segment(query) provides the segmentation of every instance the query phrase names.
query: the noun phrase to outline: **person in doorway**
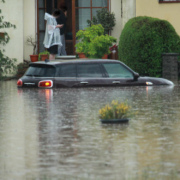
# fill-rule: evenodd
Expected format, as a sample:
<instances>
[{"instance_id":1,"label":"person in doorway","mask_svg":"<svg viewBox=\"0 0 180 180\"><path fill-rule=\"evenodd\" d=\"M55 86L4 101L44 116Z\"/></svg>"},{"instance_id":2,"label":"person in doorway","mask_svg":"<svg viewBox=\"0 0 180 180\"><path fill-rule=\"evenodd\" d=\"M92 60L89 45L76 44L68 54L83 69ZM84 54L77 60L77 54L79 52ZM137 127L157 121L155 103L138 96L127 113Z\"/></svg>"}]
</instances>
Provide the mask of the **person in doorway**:
<instances>
[{"instance_id":1,"label":"person in doorway","mask_svg":"<svg viewBox=\"0 0 180 180\"><path fill-rule=\"evenodd\" d=\"M67 55L66 51L65 36L66 25L67 19L67 11L68 9L65 3L61 3L59 8L60 14L61 14L59 18L57 18L57 22L58 24L62 24L64 25L60 32L61 38L62 46L58 46L58 55L65 56Z\"/></svg>"},{"instance_id":2,"label":"person in doorway","mask_svg":"<svg viewBox=\"0 0 180 180\"><path fill-rule=\"evenodd\" d=\"M57 23L56 19L59 18L60 14L60 11L58 10L54 10L52 15L45 13L46 27L46 29L44 41L43 43L45 48L47 48L47 50L50 54L49 60L51 60L55 59L55 56L58 52L58 46L62 46L62 44L60 36L60 28L63 28L63 24L57 24Z\"/></svg>"}]
</instances>

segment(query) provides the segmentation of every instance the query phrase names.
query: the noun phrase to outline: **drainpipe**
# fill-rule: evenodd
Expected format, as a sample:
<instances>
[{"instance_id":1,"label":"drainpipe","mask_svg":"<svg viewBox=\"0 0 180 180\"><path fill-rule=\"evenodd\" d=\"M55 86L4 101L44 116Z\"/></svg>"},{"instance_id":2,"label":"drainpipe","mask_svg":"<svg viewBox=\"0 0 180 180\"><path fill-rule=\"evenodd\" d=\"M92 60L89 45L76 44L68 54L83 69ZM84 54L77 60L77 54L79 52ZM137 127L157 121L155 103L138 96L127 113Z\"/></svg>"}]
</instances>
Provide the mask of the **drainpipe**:
<instances>
[{"instance_id":1,"label":"drainpipe","mask_svg":"<svg viewBox=\"0 0 180 180\"><path fill-rule=\"evenodd\" d=\"M123 18L123 0L121 0L121 18Z\"/></svg>"}]
</instances>

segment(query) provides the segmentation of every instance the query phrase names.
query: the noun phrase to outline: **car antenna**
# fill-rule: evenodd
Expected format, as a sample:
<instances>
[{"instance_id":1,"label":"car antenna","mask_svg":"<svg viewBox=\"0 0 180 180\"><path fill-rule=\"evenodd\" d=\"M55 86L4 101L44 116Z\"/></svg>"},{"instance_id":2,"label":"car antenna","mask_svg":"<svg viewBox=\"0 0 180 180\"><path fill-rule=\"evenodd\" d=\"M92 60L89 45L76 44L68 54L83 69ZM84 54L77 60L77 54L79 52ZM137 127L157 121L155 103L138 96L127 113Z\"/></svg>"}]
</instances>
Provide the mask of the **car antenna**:
<instances>
[{"instance_id":1,"label":"car antenna","mask_svg":"<svg viewBox=\"0 0 180 180\"><path fill-rule=\"evenodd\" d=\"M50 61L47 59L45 59L45 63L48 63Z\"/></svg>"}]
</instances>

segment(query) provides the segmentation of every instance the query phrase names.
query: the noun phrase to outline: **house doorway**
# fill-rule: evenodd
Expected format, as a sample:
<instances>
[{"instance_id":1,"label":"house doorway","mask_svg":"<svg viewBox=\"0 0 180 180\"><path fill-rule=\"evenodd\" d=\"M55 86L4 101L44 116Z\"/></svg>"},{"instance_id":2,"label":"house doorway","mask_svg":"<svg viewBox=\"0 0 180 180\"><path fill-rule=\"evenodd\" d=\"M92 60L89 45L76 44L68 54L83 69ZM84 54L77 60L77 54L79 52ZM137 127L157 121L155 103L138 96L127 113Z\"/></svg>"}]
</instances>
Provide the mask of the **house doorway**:
<instances>
[{"instance_id":1,"label":"house doorway","mask_svg":"<svg viewBox=\"0 0 180 180\"><path fill-rule=\"evenodd\" d=\"M96 16L96 12L102 8L107 8L107 10L109 10L109 6L110 0L37 0L37 30L38 48L38 52L41 52L45 50L43 44L44 37L45 33L45 25L44 16L45 12L52 14L53 9L58 9L61 3L65 3L68 8L67 18L66 33L65 31L66 47L67 55L75 55L76 51L75 52L76 36L77 31L82 30L83 30L88 26L87 21L88 20L92 20L92 16Z\"/></svg>"},{"instance_id":2,"label":"house doorway","mask_svg":"<svg viewBox=\"0 0 180 180\"><path fill-rule=\"evenodd\" d=\"M57 0L57 8L61 6L60 5L61 3L65 3L68 9L67 16L66 30L65 32L66 48L67 55L72 55L74 54L74 50L73 46L74 48L73 39L73 32L72 17L72 0Z\"/></svg>"}]
</instances>

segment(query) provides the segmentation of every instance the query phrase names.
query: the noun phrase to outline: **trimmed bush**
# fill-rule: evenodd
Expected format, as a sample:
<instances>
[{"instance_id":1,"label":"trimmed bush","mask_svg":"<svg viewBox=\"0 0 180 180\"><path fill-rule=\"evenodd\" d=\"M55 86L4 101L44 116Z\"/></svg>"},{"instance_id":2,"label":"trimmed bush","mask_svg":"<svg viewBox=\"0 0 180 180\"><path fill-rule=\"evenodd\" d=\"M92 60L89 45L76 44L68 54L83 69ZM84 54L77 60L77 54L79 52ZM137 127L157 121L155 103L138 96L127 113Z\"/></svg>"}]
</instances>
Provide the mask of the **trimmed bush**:
<instances>
[{"instance_id":1,"label":"trimmed bush","mask_svg":"<svg viewBox=\"0 0 180 180\"><path fill-rule=\"evenodd\" d=\"M126 24L124 28L120 37L119 46L119 60L126 64L141 75L160 77L162 76L162 58L161 54L165 52L169 53L173 52L180 53L180 37L176 32L173 26L167 21L149 17L136 17L129 20Z\"/></svg>"}]
</instances>

